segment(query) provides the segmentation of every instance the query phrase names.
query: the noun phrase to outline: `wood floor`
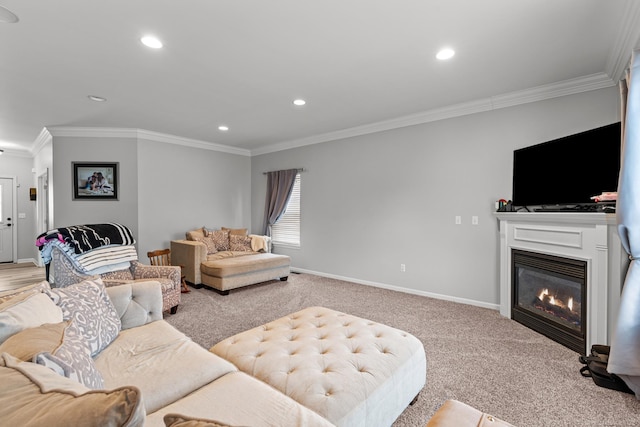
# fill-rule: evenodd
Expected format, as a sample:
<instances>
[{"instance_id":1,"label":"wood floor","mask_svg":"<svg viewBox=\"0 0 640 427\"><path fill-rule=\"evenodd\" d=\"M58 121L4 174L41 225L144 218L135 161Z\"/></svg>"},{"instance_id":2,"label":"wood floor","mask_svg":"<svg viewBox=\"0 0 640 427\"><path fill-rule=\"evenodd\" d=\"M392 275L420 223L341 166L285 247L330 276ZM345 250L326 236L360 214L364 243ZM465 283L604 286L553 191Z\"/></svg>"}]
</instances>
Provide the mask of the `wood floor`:
<instances>
[{"instance_id":1,"label":"wood floor","mask_svg":"<svg viewBox=\"0 0 640 427\"><path fill-rule=\"evenodd\" d=\"M15 289L27 285L35 283L40 281L45 280L45 267L38 267L31 263L22 263L18 264L10 263L0 263L0 291Z\"/></svg>"}]
</instances>

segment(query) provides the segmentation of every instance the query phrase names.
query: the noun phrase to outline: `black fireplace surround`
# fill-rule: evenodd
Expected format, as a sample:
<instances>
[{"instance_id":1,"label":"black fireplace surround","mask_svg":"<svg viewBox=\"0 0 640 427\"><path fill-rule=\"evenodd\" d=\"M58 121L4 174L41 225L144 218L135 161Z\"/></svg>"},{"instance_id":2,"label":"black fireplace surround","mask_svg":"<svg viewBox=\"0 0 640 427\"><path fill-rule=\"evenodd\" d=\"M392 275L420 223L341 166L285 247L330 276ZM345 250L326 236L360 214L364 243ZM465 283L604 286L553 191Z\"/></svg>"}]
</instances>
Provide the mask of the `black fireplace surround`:
<instances>
[{"instance_id":1,"label":"black fireplace surround","mask_svg":"<svg viewBox=\"0 0 640 427\"><path fill-rule=\"evenodd\" d=\"M587 262L563 257L512 249L512 281L512 319L544 335L581 354L586 354L586 310Z\"/></svg>"}]
</instances>

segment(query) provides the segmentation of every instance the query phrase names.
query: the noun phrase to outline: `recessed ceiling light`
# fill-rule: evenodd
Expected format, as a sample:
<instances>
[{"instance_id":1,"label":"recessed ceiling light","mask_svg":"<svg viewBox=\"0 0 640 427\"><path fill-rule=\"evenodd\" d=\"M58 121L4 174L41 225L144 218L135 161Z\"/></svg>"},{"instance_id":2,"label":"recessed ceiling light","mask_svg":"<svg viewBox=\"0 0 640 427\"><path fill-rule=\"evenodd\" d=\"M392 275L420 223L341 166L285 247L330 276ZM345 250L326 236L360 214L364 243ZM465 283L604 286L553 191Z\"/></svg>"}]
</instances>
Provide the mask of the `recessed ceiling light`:
<instances>
[{"instance_id":1,"label":"recessed ceiling light","mask_svg":"<svg viewBox=\"0 0 640 427\"><path fill-rule=\"evenodd\" d=\"M447 48L443 48L445 49L442 49L437 53L436 58L440 60L446 60L451 58L455 55L455 51L453 49Z\"/></svg>"},{"instance_id":2,"label":"recessed ceiling light","mask_svg":"<svg viewBox=\"0 0 640 427\"><path fill-rule=\"evenodd\" d=\"M297 99L293 101L293 104L297 106L302 106L306 104L306 101L302 99Z\"/></svg>"},{"instance_id":3,"label":"recessed ceiling light","mask_svg":"<svg viewBox=\"0 0 640 427\"><path fill-rule=\"evenodd\" d=\"M0 6L0 22L3 23L15 23L19 21L19 18L14 13L2 6Z\"/></svg>"},{"instance_id":4,"label":"recessed ceiling light","mask_svg":"<svg viewBox=\"0 0 640 427\"><path fill-rule=\"evenodd\" d=\"M229 129L229 127L224 125L222 125L218 127L218 130L223 131L228 131Z\"/></svg>"},{"instance_id":5,"label":"recessed ceiling light","mask_svg":"<svg viewBox=\"0 0 640 427\"><path fill-rule=\"evenodd\" d=\"M93 101L98 102L105 102L106 100L107 99L99 96L91 95L89 95L88 98Z\"/></svg>"},{"instance_id":6,"label":"recessed ceiling light","mask_svg":"<svg viewBox=\"0 0 640 427\"><path fill-rule=\"evenodd\" d=\"M163 47L163 45L161 41L155 37L151 36L145 36L141 38L141 42L146 46L151 48L158 49Z\"/></svg>"}]
</instances>

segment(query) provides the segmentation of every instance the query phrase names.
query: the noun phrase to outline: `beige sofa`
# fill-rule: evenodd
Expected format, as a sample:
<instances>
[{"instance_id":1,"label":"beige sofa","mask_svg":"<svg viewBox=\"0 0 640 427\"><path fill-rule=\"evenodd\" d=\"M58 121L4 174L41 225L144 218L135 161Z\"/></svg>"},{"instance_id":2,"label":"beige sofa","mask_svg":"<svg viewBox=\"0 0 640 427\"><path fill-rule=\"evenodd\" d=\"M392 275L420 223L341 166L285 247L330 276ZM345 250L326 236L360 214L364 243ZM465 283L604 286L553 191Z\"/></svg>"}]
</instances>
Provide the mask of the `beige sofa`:
<instances>
[{"instance_id":1,"label":"beige sofa","mask_svg":"<svg viewBox=\"0 0 640 427\"><path fill-rule=\"evenodd\" d=\"M290 260L288 256L270 253L270 240L264 236L247 235L246 229L232 229L210 230L202 228L186 232L186 239L171 241L171 252L173 264L182 266L186 282L195 287L205 286L224 295L228 294L230 290L250 285L278 279L286 281L290 272Z\"/></svg>"},{"instance_id":2,"label":"beige sofa","mask_svg":"<svg viewBox=\"0 0 640 427\"><path fill-rule=\"evenodd\" d=\"M332 426L330 422L260 381L240 371L231 363L197 345L162 319L162 296L159 283L150 281L105 288L121 323L121 329L114 340L92 358L93 364L103 378L103 388L93 391L76 381L57 374L48 367L17 359L15 354L24 354L28 346L43 345L42 334L62 317L56 305L42 296L42 286L7 300L7 296L0 295L5 301L0 308L0 419L8 425L32 426L36 425L59 426L81 425L86 426L163 426L189 418L189 413L216 420L222 425L267 426ZM24 329L6 338L7 331L21 322ZM24 315L35 307L39 316ZM40 321L48 321L52 323L37 325Z\"/></svg>"},{"instance_id":3,"label":"beige sofa","mask_svg":"<svg viewBox=\"0 0 640 427\"><path fill-rule=\"evenodd\" d=\"M0 294L0 419L8 425L33 426L222 426L367 426L390 425L425 384L426 361L421 343L409 334L380 324L320 307L311 307L223 341L207 352L162 319L162 294L158 281L140 282L105 288L98 278L65 288L66 299L52 291L47 282ZM468 426L494 421L491 417L458 402L446 402L428 426ZM100 377L100 388L91 390L86 383L96 371ZM103 328L88 338L79 338L88 328ZM72 331L76 322L81 322L84 332ZM73 292L79 293L81 301L74 299ZM117 329L109 327L115 318Z\"/></svg>"}]
</instances>

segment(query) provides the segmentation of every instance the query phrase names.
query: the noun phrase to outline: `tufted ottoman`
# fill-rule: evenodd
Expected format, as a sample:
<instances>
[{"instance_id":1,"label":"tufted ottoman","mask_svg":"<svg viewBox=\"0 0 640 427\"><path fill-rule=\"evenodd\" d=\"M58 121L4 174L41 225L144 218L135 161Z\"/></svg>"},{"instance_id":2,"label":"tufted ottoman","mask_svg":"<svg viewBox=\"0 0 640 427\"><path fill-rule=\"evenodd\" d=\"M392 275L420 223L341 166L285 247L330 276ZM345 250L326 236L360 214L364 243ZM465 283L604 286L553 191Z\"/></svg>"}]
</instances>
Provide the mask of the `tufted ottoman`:
<instances>
[{"instance_id":1,"label":"tufted ottoman","mask_svg":"<svg viewBox=\"0 0 640 427\"><path fill-rule=\"evenodd\" d=\"M394 328L322 307L311 307L228 338L215 345L210 351L231 362L244 372L270 385L338 426L390 426L417 395L426 382L426 358L422 343L412 335Z\"/></svg>"}]
</instances>

